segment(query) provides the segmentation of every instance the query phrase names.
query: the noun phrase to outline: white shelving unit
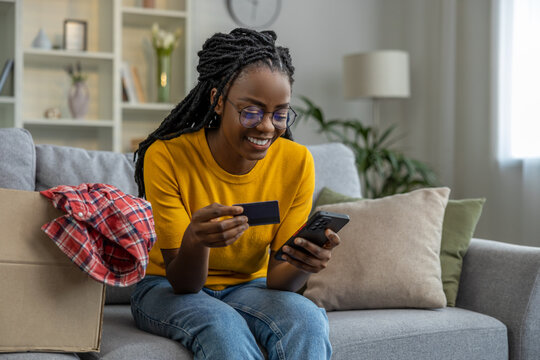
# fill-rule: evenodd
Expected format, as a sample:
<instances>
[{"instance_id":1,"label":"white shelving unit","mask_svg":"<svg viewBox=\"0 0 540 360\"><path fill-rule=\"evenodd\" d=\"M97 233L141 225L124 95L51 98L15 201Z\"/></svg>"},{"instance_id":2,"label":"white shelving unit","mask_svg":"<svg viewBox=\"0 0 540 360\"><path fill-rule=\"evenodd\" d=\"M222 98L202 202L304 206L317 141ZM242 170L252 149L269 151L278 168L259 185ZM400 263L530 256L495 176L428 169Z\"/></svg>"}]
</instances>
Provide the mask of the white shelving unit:
<instances>
[{"instance_id":1,"label":"white shelving unit","mask_svg":"<svg viewBox=\"0 0 540 360\"><path fill-rule=\"evenodd\" d=\"M142 8L142 0L0 0L0 41L6 45L0 52L0 67L8 57L15 59L13 80L0 95L0 127L24 127L31 132L35 142L81 147L96 150L110 150L120 152L133 151L132 143L145 138L186 94L190 77L190 27L189 17L191 0L156 0L156 8ZM182 34L179 45L173 52L171 75L171 104L156 103L156 64L154 51L151 44L151 25L157 22L161 27L173 32L180 26ZM71 81L64 68L81 62L82 70L88 74L87 83L90 93L89 111L84 120L71 118L67 100ZM123 61L136 67L147 103L126 103L122 102L121 69ZM87 51L74 51L62 50L63 23L67 18L87 21ZM56 47L52 50L33 49L32 41L41 28ZM59 119L44 119L44 111L49 108L58 108L62 114Z\"/></svg>"},{"instance_id":2,"label":"white shelving unit","mask_svg":"<svg viewBox=\"0 0 540 360\"><path fill-rule=\"evenodd\" d=\"M16 60L16 45L19 35L17 29L16 18L19 11L19 4L14 0L0 0L0 44L2 44L0 51L0 73L7 59L12 59ZM14 120L16 116L17 91L18 69L14 66L8 79L0 93L0 127L7 127L14 126Z\"/></svg>"}]
</instances>

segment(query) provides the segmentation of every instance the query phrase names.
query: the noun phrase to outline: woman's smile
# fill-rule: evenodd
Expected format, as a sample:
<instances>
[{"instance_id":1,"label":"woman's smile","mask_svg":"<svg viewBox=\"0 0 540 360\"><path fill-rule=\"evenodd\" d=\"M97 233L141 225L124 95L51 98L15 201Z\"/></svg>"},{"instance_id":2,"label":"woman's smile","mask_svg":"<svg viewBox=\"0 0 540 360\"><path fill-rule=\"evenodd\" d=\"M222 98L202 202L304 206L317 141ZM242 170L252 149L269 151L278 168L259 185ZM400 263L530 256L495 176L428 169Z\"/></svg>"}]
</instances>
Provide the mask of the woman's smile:
<instances>
[{"instance_id":1,"label":"woman's smile","mask_svg":"<svg viewBox=\"0 0 540 360\"><path fill-rule=\"evenodd\" d=\"M247 139L251 144L256 146L258 148L262 148L266 149L270 144L271 140L270 138L260 138L252 137L248 136Z\"/></svg>"}]
</instances>

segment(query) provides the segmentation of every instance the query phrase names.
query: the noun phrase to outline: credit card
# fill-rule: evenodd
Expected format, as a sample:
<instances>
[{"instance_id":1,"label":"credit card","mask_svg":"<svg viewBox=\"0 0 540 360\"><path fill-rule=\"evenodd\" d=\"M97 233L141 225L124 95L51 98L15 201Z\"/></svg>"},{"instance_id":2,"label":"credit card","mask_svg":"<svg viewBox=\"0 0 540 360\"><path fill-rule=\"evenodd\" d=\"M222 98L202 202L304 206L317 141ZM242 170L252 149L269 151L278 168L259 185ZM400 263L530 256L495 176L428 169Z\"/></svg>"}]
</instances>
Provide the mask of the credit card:
<instances>
[{"instance_id":1,"label":"credit card","mask_svg":"<svg viewBox=\"0 0 540 360\"><path fill-rule=\"evenodd\" d=\"M240 206L244 209L243 213L237 216L244 215L248 217L248 224L252 226L274 224L280 223L280 218L278 202L277 199L273 201L256 202L248 203L234 204L234 206Z\"/></svg>"}]
</instances>

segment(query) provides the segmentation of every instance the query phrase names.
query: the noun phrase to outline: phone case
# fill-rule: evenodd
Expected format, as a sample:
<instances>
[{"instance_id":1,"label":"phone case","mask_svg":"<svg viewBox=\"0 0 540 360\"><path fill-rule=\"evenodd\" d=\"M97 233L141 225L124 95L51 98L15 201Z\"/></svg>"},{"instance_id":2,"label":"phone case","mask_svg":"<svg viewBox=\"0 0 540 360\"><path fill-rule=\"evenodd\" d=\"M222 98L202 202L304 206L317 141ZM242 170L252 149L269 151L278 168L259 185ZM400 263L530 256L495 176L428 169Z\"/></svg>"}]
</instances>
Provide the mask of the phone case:
<instances>
[{"instance_id":1,"label":"phone case","mask_svg":"<svg viewBox=\"0 0 540 360\"><path fill-rule=\"evenodd\" d=\"M323 246L327 239L324 233L328 227L336 233L348 223L350 219L348 215L344 214L322 211L318 211L312 215L304 225L294 234L287 241L278 251L274 257L278 260L284 260L282 257L283 253L282 248L286 245L307 253L305 249L294 244L294 239L300 237L312 242L319 246Z\"/></svg>"}]
</instances>

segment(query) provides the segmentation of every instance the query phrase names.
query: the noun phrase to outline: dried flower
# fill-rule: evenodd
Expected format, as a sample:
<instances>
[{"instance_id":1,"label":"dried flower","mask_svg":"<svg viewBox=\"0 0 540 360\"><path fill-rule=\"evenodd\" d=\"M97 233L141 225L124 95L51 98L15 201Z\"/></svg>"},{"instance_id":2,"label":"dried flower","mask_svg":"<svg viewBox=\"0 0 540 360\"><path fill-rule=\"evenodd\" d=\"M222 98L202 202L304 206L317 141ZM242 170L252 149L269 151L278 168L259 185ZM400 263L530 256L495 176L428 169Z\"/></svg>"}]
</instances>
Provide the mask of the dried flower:
<instances>
[{"instance_id":1,"label":"dried flower","mask_svg":"<svg viewBox=\"0 0 540 360\"><path fill-rule=\"evenodd\" d=\"M152 33L152 43L158 54L163 55L170 55L174 49L179 45L179 39L182 34L182 29L178 28L174 33L159 28L159 24L154 23L151 29Z\"/></svg>"},{"instance_id":2,"label":"dried flower","mask_svg":"<svg viewBox=\"0 0 540 360\"><path fill-rule=\"evenodd\" d=\"M82 67L80 61L78 61L75 66L75 67L71 64L65 68L66 71L71 78L73 83L83 82L87 80L88 75L87 74L82 72Z\"/></svg>"}]
</instances>

